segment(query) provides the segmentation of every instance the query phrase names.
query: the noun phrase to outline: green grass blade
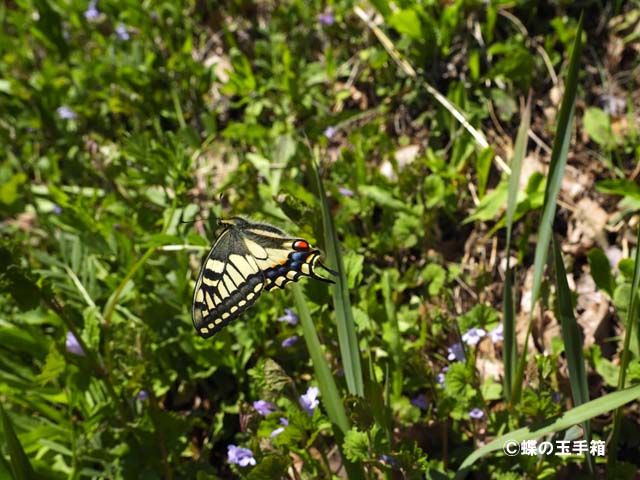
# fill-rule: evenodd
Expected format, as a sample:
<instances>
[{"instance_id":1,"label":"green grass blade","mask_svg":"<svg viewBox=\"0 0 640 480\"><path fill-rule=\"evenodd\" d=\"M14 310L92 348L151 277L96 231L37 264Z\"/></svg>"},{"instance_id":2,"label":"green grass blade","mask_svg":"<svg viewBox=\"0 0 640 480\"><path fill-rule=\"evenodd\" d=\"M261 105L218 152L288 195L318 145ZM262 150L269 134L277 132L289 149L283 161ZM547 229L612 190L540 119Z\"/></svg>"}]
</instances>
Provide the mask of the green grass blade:
<instances>
[{"instance_id":1,"label":"green grass blade","mask_svg":"<svg viewBox=\"0 0 640 480\"><path fill-rule=\"evenodd\" d=\"M636 251L632 283L630 294L629 306L626 320L623 347L621 354L621 363L619 371L618 385L618 389L623 389L625 385L626 381L627 368L631 359L630 343L632 337L633 325L637 323L637 312L638 290L640 282L640 248L636 247ZM620 432L620 426L622 415L622 411L619 407L615 412L613 430L609 447L609 455L607 461L608 470L611 471L616 461L617 448ZM640 241L640 225L638 225L637 240ZM640 246L640 243L635 244Z\"/></svg>"},{"instance_id":2,"label":"green grass blade","mask_svg":"<svg viewBox=\"0 0 640 480\"><path fill-rule=\"evenodd\" d=\"M332 287L337 326L338 338L345 377L349 393L359 396L364 396L364 388L359 346L355 328L342 256L329 207L326 201L326 195L316 163L312 158L311 167L317 188L322 211L326 254L328 264L337 271L336 282Z\"/></svg>"},{"instance_id":3,"label":"green grass blade","mask_svg":"<svg viewBox=\"0 0 640 480\"><path fill-rule=\"evenodd\" d=\"M11 466L7 461L3 455L0 455L0 478L5 478L10 479L14 478L13 475L12 471Z\"/></svg>"},{"instance_id":4,"label":"green grass blade","mask_svg":"<svg viewBox=\"0 0 640 480\"><path fill-rule=\"evenodd\" d=\"M534 275L528 326L524 342L527 345L532 325L533 312L540 293L544 268L546 263L558 196L567 161L568 151L571 138L578 83L579 63L582 47L582 31L583 17L581 16L578 24L570 60L565 89L558 118L557 128L553 143L549 173L547 180L543 210L540 222L534 262ZM512 402L517 403L520 398L526 362L526 348L519 360L518 368L512 394Z\"/></svg>"},{"instance_id":5,"label":"green grass blade","mask_svg":"<svg viewBox=\"0 0 640 480\"><path fill-rule=\"evenodd\" d=\"M316 375L323 402L327 411L329 418L345 433L349 430L350 426L335 382L325 358L304 296L301 289L300 285L293 283L289 286L293 294L296 305L298 316L300 319L304 337L312 362Z\"/></svg>"},{"instance_id":6,"label":"green grass blade","mask_svg":"<svg viewBox=\"0 0 640 480\"><path fill-rule=\"evenodd\" d=\"M512 272L510 262L510 250L513 221L517 205L517 198L523 161L525 157L531 113L530 98L524 110L516 139L509 180L506 219L507 238L506 249L507 261L503 297L504 341L504 361L505 365L504 390L505 399L509 402L517 369L517 349L515 329L515 315L513 301L513 293Z\"/></svg>"},{"instance_id":7,"label":"green grass blade","mask_svg":"<svg viewBox=\"0 0 640 480\"><path fill-rule=\"evenodd\" d=\"M554 238L552 242L555 268L557 295L556 317L560 320L561 330L568 366L570 384L574 407L589 402L589 391L583 351L583 335L573 313L572 295L567 282L566 273L558 242ZM585 433L585 439L589 442L591 438L591 426L589 421L585 421L583 425ZM593 458L589 454L588 459L589 470L594 471Z\"/></svg>"},{"instance_id":8,"label":"green grass blade","mask_svg":"<svg viewBox=\"0 0 640 480\"><path fill-rule=\"evenodd\" d=\"M502 309L503 313L503 326L504 342L503 346L504 356L504 396L506 401L510 401L513 384L517 369L518 356L516 340L516 333L515 329L516 321L513 293L513 283L512 279L513 273L511 267L507 264L503 293Z\"/></svg>"},{"instance_id":9,"label":"green grass blade","mask_svg":"<svg viewBox=\"0 0 640 480\"><path fill-rule=\"evenodd\" d=\"M392 298L392 281L390 273L387 269L383 274L382 279L382 291L387 319L390 327L389 332L389 341L393 366L393 370L391 374L391 381L393 400L397 399L402 395L403 379L403 352L401 339L395 307Z\"/></svg>"},{"instance_id":10,"label":"green grass blade","mask_svg":"<svg viewBox=\"0 0 640 480\"><path fill-rule=\"evenodd\" d=\"M13 475L16 480L28 480L34 478L34 472L21 444L16 434L11 421L0 403L0 414L2 418L2 422L7 449L9 453L11 466L13 470Z\"/></svg>"},{"instance_id":11,"label":"green grass blade","mask_svg":"<svg viewBox=\"0 0 640 480\"><path fill-rule=\"evenodd\" d=\"M511 173L509 179L508 197L507 204L506 218L507 240L507 245L510 245L512 232L513 221L517 205L517 196L519 188L522 164L525 157L528 137L528 131L530 127L531 107L531 100L529 99L523 113L514 148L514 153L511 165Z\"/></svg>"},{"instance_id":12,"label":"green grass blade","mask_svg":"<svg viewBox=\"0 0 640 480\"><path fill-rule=\"evenodd\" d=\"M572 393L575 406L588 402L589 398L588 386L583 353L583 336L581 330L576 321L573 311L572 295L567 282L565 268L558 243L554 238L553 245L557 294L557 316L561 324L563 341L567 358Z\"/></svg>"},{"instance_id":13,"label":"green grass blade","mask_svg":"<svg viewBox=\"0 0 640 480\"><path fill-rule=\"evenodd\" d=\"M337 387L325 358L303 293L299 284L291 283L291 289L299 318L302 326L304 339L311 358L319 388L322 402L327 412L328 417L335 426L333 430L336 437L336 442L342 451L343 438L350 429L350 423L345 410ZM344 466L349 478L364 479L364 473L361 465L349 462L343 454Z\"/></svg>"},{"instance_id":14,"label":"green grass blade","mask_svg":"<svg viewBox=\"0 0 640 480\"><path fill-rule=\"evenodd\" d=\"M640 384L625 390L615 392L596 399L574 408L566 412L556 419L550 419L536 426L529 426L516 430L497 438L475 451L464 460L456 474L456 478L464 478L470 468L477 460L491 452L502 451L507 442L515 442L519 443L526 440L539 438L546 435L564 430L574 425L582 423L590 419L606 413L630 402L636 401L640 395ZM516 457L514 465L519 461Z\"/></svg>"}]
</instances>

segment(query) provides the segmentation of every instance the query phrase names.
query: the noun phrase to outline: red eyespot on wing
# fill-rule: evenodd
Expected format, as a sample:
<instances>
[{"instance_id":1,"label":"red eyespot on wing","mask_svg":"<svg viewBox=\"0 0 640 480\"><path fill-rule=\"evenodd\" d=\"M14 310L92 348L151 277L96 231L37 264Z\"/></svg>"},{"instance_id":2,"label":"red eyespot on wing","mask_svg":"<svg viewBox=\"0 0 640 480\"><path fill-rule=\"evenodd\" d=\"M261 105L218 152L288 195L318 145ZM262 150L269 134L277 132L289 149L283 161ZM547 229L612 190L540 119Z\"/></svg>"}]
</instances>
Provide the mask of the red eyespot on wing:
<instances>
[{"instance_id":1,"label":"red eyespot on wing","mask_svg":"<svg viewBox=\"0 0 640 480\"><path fill-rule=\"evenodd\" d=\"M293 248L296 250L307 250L311 247L310 246L305 240L295 240L293 244Z\"/></svg>"}]
</instances>

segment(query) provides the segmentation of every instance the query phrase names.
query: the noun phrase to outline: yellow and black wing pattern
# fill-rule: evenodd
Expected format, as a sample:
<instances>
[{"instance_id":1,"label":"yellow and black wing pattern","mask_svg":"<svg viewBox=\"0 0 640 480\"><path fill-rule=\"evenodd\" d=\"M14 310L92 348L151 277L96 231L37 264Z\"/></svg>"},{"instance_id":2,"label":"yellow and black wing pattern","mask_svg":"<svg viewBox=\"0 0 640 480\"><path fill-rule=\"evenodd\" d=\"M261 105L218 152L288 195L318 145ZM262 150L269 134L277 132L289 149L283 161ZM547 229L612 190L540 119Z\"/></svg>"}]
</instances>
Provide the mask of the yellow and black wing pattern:
<instances>
[{"instance_id":1,"label":"yellow and black wing pattern","mask_svg":"<svg viewBox=\"0 0 640 480\"><path fill-rule=\"evenodd\" d=\"M270 225L254 223L238 217L219 220L219 225L223 228L205 259L195 285L192 312L193 323L199 335L206 338L217 332L254 304L263 290L269 290L275 287L283 288L288 282L296 281L305 276L330 283L334 282L315 273L315 268L319 265L329 272L335 274L320 261L321 252L311 246L306 240L293 237L281 230Z\"/></svg>"}]
</instances>

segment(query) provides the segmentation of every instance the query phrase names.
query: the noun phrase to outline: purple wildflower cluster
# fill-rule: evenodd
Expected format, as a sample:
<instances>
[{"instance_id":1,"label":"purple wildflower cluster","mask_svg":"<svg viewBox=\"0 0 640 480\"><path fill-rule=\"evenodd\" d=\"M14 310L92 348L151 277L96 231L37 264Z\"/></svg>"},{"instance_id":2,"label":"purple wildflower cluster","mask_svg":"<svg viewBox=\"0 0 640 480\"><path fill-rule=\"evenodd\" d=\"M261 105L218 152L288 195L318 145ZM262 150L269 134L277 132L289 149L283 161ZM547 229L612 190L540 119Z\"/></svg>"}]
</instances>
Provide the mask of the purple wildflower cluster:
<instances>
[{"instance_id":1,"label":"purple wildflower cluster","mask_svg":"<svg viewBox=\"0 0 640 480\"><path fill-rule=\"evenodd\" d=\"M252 466L256 465L256 461L251 450L247 448L239 447L235 445L228 445L228 462L243 467ZM318 396L319 394L319 388L312 386L307 389L306 393L299 397L299 402L302 408L311 416L319 404ZM277 406L271 402L261 399L253 402L254 409L262 416L266 416L277 410ZM274 438L284 432L289 423L287 417L279 417L280 426L276 428L270 433L269 437Z\"/></svg>"},{"instance_id":2,"label":"purple wildflower cluster","mask_svg":"<svg viewBox=\"0 0 640 480\"><path fill-rule=\"evenodd\" d=\"M228 462L234 464L244 467L251 465L252 466L256 465L256 461L251 450L246 448L238 447L234 445L228 445Z\"/></svg>"},{"instance_id":3,"label":"purple wildflower cluster","mask_svg":"<svg viewBox=\"0 0 640 480\"><path fill-rule=\"evenodd\" d=\"M274 411L278 408L274 404L268 401L264 400L258 400L253 402L253 406L256 411L262 416L266 416Z\"/></svg>"},{"instance_id":4,"label":"purple wildflower cluster","mask_svg":"<svg viewBox=\"0 0 640 480\"><path fill-rule=\"evenodd\" d=\"M285 308L285 315L281 316L277 318L277 321L281 322L285 322L289 324L290 325L297 325L299 320L298 316L296 315L294 311L288 308Z\"/></svg>"},{"instance_id":5,"label":"purple wildflower cluster","mask_svg":"<svg viewBox=\"0 0 640 480\"><path fill-rule=\"evenodd\" d=\"M300 396L299 402L303 409L311 416L314 414L315 408L319 405L319 401L317 398L319 393L319 389L313 386L309 387L306 393Z\"/></svg>"}]
</instances>

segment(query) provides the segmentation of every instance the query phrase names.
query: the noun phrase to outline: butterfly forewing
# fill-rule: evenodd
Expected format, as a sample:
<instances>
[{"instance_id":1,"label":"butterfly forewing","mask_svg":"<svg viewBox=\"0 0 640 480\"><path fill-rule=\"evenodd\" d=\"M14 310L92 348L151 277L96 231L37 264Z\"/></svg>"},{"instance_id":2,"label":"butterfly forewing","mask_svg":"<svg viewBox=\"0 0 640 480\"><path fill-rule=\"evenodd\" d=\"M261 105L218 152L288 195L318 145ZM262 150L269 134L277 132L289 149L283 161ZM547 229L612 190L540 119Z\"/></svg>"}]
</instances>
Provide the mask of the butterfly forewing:
<instances>
[{"instance_id":1,"label":"butterfly forewing","mask_svg":"<svg viewBox=\"0 0 640 480\"><path fill-rule=\"evenodd\" d=\"M241 218L232 218L220 222L225 228L216 241L204 262L196 283L194 294L192 316L194 325L199 334L204 337L213 335L254 303L263 289L269 290L275 287L284 287L289 281L296 281L302 276L307 276L328 282L333 282L316 274L313 269L320 263L320 251L314 249L304 240L290 236L281 230L269 225L251 223Z\"/></svg>"},{"instance_id":2,"label":"butterfly forewing","mask_svg":"<svg viewBox=\"0 0 640 480\"><path fill-rule=\"evenodd\" d=\"M192 316L194 325L200 335L206 337L213 335L255 302L264 287L264 276L251 254L244 245L241 234L235 228L226 228L220 235L205 260L195 286Z\"/></svg>"}]
</instances>

